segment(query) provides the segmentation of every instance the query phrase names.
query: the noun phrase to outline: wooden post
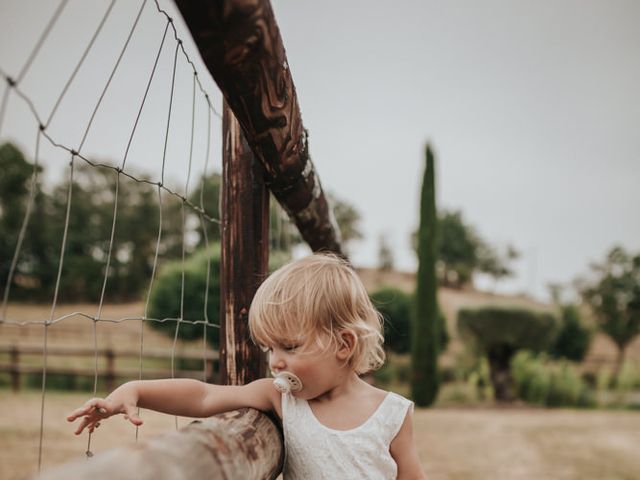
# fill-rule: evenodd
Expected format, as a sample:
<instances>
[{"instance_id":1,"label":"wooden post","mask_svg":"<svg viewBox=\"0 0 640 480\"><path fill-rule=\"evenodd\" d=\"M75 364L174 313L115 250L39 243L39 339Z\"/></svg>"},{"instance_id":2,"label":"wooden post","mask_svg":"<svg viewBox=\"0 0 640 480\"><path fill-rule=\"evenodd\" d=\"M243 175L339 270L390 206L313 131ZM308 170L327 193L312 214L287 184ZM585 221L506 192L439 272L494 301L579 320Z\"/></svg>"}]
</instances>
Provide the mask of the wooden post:
<instances>
[{"instance_id":1,"label":"wooden post","mask_svg":"<svg viewBox=\"0 0 640 480\"><path fill-rule=\"evenodd\" d=\"M163 480L228 479L275 479L281 470L284 454L281 435L276 425L265 415L253 409L243 409L218 415L207 420L195 422L179 430L125 447L99 453L89 461L83 459L47 471L37 479L41 480L111 480L116 479Z\"/></svg>"},{"instance_id":2,"label":"wooden post","mask_svg":"<svg viewBox=\"0 0 640 480\"><path fill-rule=\"evenodd\" d=\"M205 361L205 369L204 378L206 382L211 382L215 381L213 377L214 375L214 369L213 371L214 366L213 362L210 358Z\"/></svg>"},{"instance_id":3,"label":"wooden post","mask_svg":"<svg viewBox=\"0 0 640 480\"><path fill-rule=\"evenodd\" d=\"M105 351L106 363L106 373L105 378L106 388L110 393L115 387L115 378L116 380L115 371L115 355L113 350L110 348Z\"/></svg>"},{"instance_id":4,"label":"wooden post","mask_svg":"<svg viewBox=\"0 0 640 480\"><path fill-rule=\"evenodd\" d=\"M296 93L280 33L269 0L175 0L177 5L209 70L239 122L253 152L264 167L267 185L295 223L304 239L314 251L325 250L342 254L339 230L328 204L309 154L307 134L302 122Z\"/></svg>"},{"instance_id":5,"label":"wooden post","mask_svg":"<svg viewBox=\"0 0 640 480\"><path fill-rule=\"evenodd\" d=\"M256 161L232 112L225 103L223 111L223 160L221 245L221 314L220 337L220 384L242 385L264 376L265 372L264 354L250 341L248 325L248 313L251 301L257 288L267 273L268 263L268 213L269 197L263 178L264 173L260 164Z\"/></svg>"},{"instance_id":6,"label":"wooden post","mask_svg":"<svg viewBox=\"0 0 640 480\"><path fill-rule=\"evenodd\" d=\"M14 393L18 393L20 388L20 372L19 357L20 353L17 346L13 345L10 350L11 366L10 374L11 378L12 390Z\"/></svg>"}]
</instances>

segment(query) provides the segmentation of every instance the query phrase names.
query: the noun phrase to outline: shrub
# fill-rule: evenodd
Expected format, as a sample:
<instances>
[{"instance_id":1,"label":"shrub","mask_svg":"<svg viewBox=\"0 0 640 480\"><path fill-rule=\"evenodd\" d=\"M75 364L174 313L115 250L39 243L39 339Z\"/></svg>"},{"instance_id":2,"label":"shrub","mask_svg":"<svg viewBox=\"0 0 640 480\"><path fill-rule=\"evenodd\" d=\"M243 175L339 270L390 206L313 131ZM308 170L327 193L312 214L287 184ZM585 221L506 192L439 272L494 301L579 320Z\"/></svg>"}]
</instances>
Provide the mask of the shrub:
<instances>
[{"instance_id":1,"label":"shrub","mask_svg":"<svg viewBox=\"0 0 640 480\"><path fill-rule=\"evenodd\" d=\"M372 302L384 318L384 326L385 348L396 353L409 353L411 345L411 311L414 301L413 295L407 293L394 287L382 286L370 295ZM446 326L446 319L438 308L438 318L440 337L440 352L446 349L449 339L448 332Z\"/></svg>"},{"instance_id":2,"label":"shrub","mask_svg":"<svg viewBox=\"0 0 640 480\"><path fill-rule=\"evenodd\" d=\"M401 290L391 287L382 287L370 295L372 302L384 318L384 328L385 348L398 353L407 353L410 349L410 332L411 296Z\"/></svg>"},{"instance_id":3,"label":"shrub","mask_svg":"<svg viewBox=\"0 0 640 480\"><path fill-rule=\"evenodd\" d=\"M551 406L587 406L584 402L583 396L586 397L587 387L577 372L569 365L567 361L562 361L551 370L551 383L546 401L546 405Z\"/></svg>"},{"instance_id":4,"label":"shrub","mask_svg":"<svg viewBox=\"0 0 640 480\"><path fill-rule=\"evenodd\" d=\"M598 391L603 391L607 390L613 386L614 382L614 378L613 374L610 369L605 368L601 368L597 371L596 378L596 387Z\"/></svg>"},{"instance_id":5,"label":"shrub","mask_svg":"<svg viewBox=\"0 0 640 480\"><path fill-rule=\"evenodd\" d=\"M209 281L207 299L207 314L209 323L220 325L220 247L218 243L210 246L208 250L200 249L185 260L184 299L184 308L183 319L191 321L201 321L205 319L204 311L207 271L209 262ZM163 266L155 282L151 295L148 316L157 319L179 319L181 311L182 273L182 260L169 262ZM205 331L203 324L181 323L178 331L179 339L189 341L202 338ZM273 271L288 261L291 257L285 252L273 252L269 258L269 270ZM152 327L164 332L169 336L174 337L176 328L176 321L167 321L159 322L151 321ZM206 332L208 342L213 348L218 348L219 340L219 330L209 328Z\"/></svg>"},{"instance_id":6,"label":"shrub","mask_svg":"<svg viewBox=\"0 0 640 480\"><path fill-rule=\"evenodd\" d=\"M184 306L183 319L191 321L204 319L205 292L207 276L207 266L210 261L209 287L207 295L207 313L209 322L219 326L220 294L220 252L219 245L215 245L206 250L200 250L185 261L184 270ZM174 261L166 264L161 270L155 282L151 295L148 316L157 319L179 319L181 312L182 277L182 261ZM195 340L202 337L204 330L203 324L180 323L179 330L179 339L186 340ZM176 321L152 322L152 327L162 331L171 336L175 335ZM218 341L218 329L212 332L210 328L207 332L207 342L217 349Z\"/></svg>"},{"instance_id":7,"label":"shrub","mask_svg":"<svg viewBox=\"0 0 640 480\"><path fill-rule=\"evenodd\" d=\"M539 351L547 349L555 337L557 329L556 319L550 314L519 308L510 308L495 306L489 306L476 309L461 309L458 314L458 329L462 337L487 356L489 362L490 374L496 400L503 401L509 401L513 399L512 380L510 373L510 363L513 356L519 349L528 349L534 351Z\"/></svg>"},{"instance_id":8,"label":"shrub","mask_svg":"<svg viewBox=\"0 0 640 480\"><path fill-rule=\"evenodd\" d=\"M377 385L387 388L391 386L406 385L410 381L411 367L410 360L407 355L390 355L382 368L374 372L373 375Z\"/></svg>"},{"instance_id":9,"label":"shrub","mask_svg":"<svg viewBox=\"0 0 640 480\"><path fill-rule=\"evenodd\" d=\"M467 383L474 388L478 400L483 401L490 400L494 398L493 390L491 384L488 361L484 358L481 358L467 376Z\"/></svg>"},{"instance_id":10,"label":"shrub","mask_svg":"<svg viewBox=\"0 0 640 480\"><path fill-rule=\"evenodd\" d=\"M560 330L557 337L549 352L556 358L564 358L575 361L582 361L584 358L590 346L593 334L592 330L588 328L582 323L580 313L577 307L573 305L564 305L561 310Z\"/></svg>"},{"instance_id":11,"label":"shrub","mask_svg":"<svg viewBox=\"0 0 640 480\"><path fill-rule=\"evenodd\" d=\"M615 386L618 391L630 391L636 389L640 389L640 370L630 362L624 362L619 373L615 379Z\"/></svg>"},{"instance_id":12,"label":"shrub","mask_svg":"<svg viewBox=\"0 0 640 480\"><path fill-rule=\"evenodd\" d=\"M519 398L530 403L541 404L545 404L551 382L550 376L547 371L546 366L543 360L526 351L523 351L516 354L512 362L511 370L515 385L517 394Z\"/></svg>"},{"instance_id":13,"label":"shrub","mask_svg":"<svg viewBox=\"0 0 640 480\"><path fill-rule=\"evenodd\" d=\"M617 376L613 370L613 369L605 367L598 369L595 375L596 379L595 384L598 391L613 390L620 392L628 392L636 389L640 389L640 369L631 362L625 362L620 369L620 371Z\"/></svg>"},{"instance_id":14,"label":"shrub","mask_svg":"<svg viewBox=\"0 0 640 480\"><path fill-rule=\"evenodd\" d=\"M569 406L576 407L593 407L595 403L592 393L580 376L576 367L566 360L553 361L544 352L537 355L529 351L522 351L515 355L512 362L511 369L518 397L526 402L553 407Z\"/></svg>"},{"instance_id":15,"label":"shrub","mask_svg":"<svg viewBox=\"0 0 640 480\"><path fill-rule=\"evenodd\" d=\"M373 375L375 380L375 384L380 386L386 388L392 383L395 377L395 368L388 361L379 369L373 372Z\"/></svg>"}]
</instances>

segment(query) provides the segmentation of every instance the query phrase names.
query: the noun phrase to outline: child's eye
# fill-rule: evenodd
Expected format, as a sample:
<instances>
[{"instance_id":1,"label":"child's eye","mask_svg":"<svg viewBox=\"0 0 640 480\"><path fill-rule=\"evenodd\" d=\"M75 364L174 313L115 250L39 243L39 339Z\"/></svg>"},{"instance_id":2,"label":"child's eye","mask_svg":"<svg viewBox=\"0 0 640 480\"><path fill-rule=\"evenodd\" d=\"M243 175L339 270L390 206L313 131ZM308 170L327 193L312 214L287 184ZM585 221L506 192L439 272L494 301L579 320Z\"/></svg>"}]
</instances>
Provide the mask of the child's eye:
<instances>
[{"instance_id":1,"label":"child's eye","mask_svg":"<svg viewBox=\"0 0 640 480\"><path fill-rule=\"evenodd\" d=\"M282 349L288 352L292 352L296 351L299 347L299 345L284 345L283 344Z\"/></svg>"}]
</instances>

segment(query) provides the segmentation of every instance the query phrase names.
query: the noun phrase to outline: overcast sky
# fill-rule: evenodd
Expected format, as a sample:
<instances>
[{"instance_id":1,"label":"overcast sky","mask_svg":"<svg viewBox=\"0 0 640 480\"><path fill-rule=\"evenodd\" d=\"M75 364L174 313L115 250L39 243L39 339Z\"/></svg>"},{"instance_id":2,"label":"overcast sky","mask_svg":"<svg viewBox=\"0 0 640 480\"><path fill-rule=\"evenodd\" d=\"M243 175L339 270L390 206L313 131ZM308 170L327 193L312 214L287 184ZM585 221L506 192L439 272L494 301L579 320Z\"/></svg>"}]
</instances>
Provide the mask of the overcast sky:
<instances>
[{"instance_id":1,"label":"overcast sky","mask_svg":"<svg viewBox=\"0 0 640 480\"><path fill-rule=\"evenodd\" d=\"M417 225L419 192L427 140L437 153L438 208L458 209L486 240L500 248L512 243L522 254L515 277L499 286L499 290L545 296L547 282L567 282L587 271L589 262L601 259L614 243L640 251L640 11L637 0L479 1L312 1L276 0L273 4L286 48L306 128L310 131L311 154L325 189L354 205L360 213L365 240L351 246L352 259L359 265L376 265L379 235L386 234L399 269L412 270L417 265L408 238ZM166 23L152 2L148 2L120 67L82 149L89 155L121 160ZM20 84L46 119L108 5L108 1L77 0L68 3L51 35ZM141 3L130 0L116 4L86 62L53 118L49 132L63 143L78 146L91 113L118 56ZM160 174L175 42L171 36L165 45L127 164L156 176ZM0 5L0 69L16 77L57 4L52 1L1 0ZM184 59L179 59L165 178L185 188L191 117L192 75ZM13 140L32 155L37 130L31 115L18 98L12 96L0 135ZM200 98L196 103L196 135L191 185L204 164L206 112ZM52 177L63 172L69 157L43 143L42 156ZM215 162L219 169L220 120L213 118ZM204 85L219 106L220 96L211 80L201 73ZM196 47L188 40L186 50L197 59ZM180 36L189 38L179 23Z\"/></svg>"}]
</instances>

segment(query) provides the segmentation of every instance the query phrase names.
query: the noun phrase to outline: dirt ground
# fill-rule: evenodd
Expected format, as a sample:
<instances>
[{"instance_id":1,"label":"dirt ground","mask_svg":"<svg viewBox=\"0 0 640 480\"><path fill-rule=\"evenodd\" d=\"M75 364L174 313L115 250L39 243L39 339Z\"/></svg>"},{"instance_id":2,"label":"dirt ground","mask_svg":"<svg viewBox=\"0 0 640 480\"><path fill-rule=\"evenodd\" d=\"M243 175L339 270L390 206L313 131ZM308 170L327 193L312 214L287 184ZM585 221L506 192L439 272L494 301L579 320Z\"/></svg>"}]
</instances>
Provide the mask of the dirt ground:
<instances>
[{"instance_id":1,"label":"dirt ground","mask_svg":"<svg viewBox=\"0 0 640 480\"><path fill-rule=\"evenodd\" d=\"M414 424L420 456L430 480L539 479L639 479L640 473L640 412L556 410L525 408L508 409L438 408L416 411ZM17 480L37 472L41 394L32 390L16 395L5 389L0 389L0 480ZM65 421L66 414L87 400L87 394L47 392L44 412L43 470L73 459L83 458L87 449L87 436L74 437L72 426ZM49 345L93 347L93 322L81 316L73 315L49 329ZM138 322L108 323L97 325L98 346L136 349L140 343ZM105 423L92 438L91 449L97 453L135 440L135 429L124 420L114 419ZM4 325L0 327L0 345L42 345L44 331L40 325L22 326ZM141 440L175 428L175 417L144 412L145 425L140 431ZM8 318L20 321L48 318L48 307L38 305L11 305ZM103 318L117 318L141 315L142 303L106 306ZM483 299L470 298L468 293L444 292L443 306L453 311L463 304L478 302ZM145 332L145 347L170 348L173 340L149 328ZM595 358L612 358L614 351L603 339L596 339L593 348ZM95 313L93 305L69 305L58 308L57 316L80 312ZM630 359L640 359L640 337L628 351ZM201 350L199 343L178 345L179 350ZM190 419L178 419L179 426L187 425Z\"/></svg>"},{"instance_id":2,"label":"dirt ground","mask_svg":"<svg viewBox=\"0 0 640 480\"><path fill-rule=\"evenodd\" d=\"M414 423L419 454L430 480L539 479L612 479L628 480L640 478L640 412L525 409L444 409L416 410ZM41 394L35 392L15 394L0 390L0 480L16 480L25 478L37 470ZM64 418L67 413L85 400L86 395L55 393L46 393L43 447L43 469L71 460L85 457L88 436L75 437ZM125 421L115 418L104 424L92 438L91 450L96 453L135 440L135 429ZM140 429L140 440L176 427L174 417L144 411L145 426ZM189 419L178 419L179 426L188 425Z\"/></svg>"}]
</instances>

